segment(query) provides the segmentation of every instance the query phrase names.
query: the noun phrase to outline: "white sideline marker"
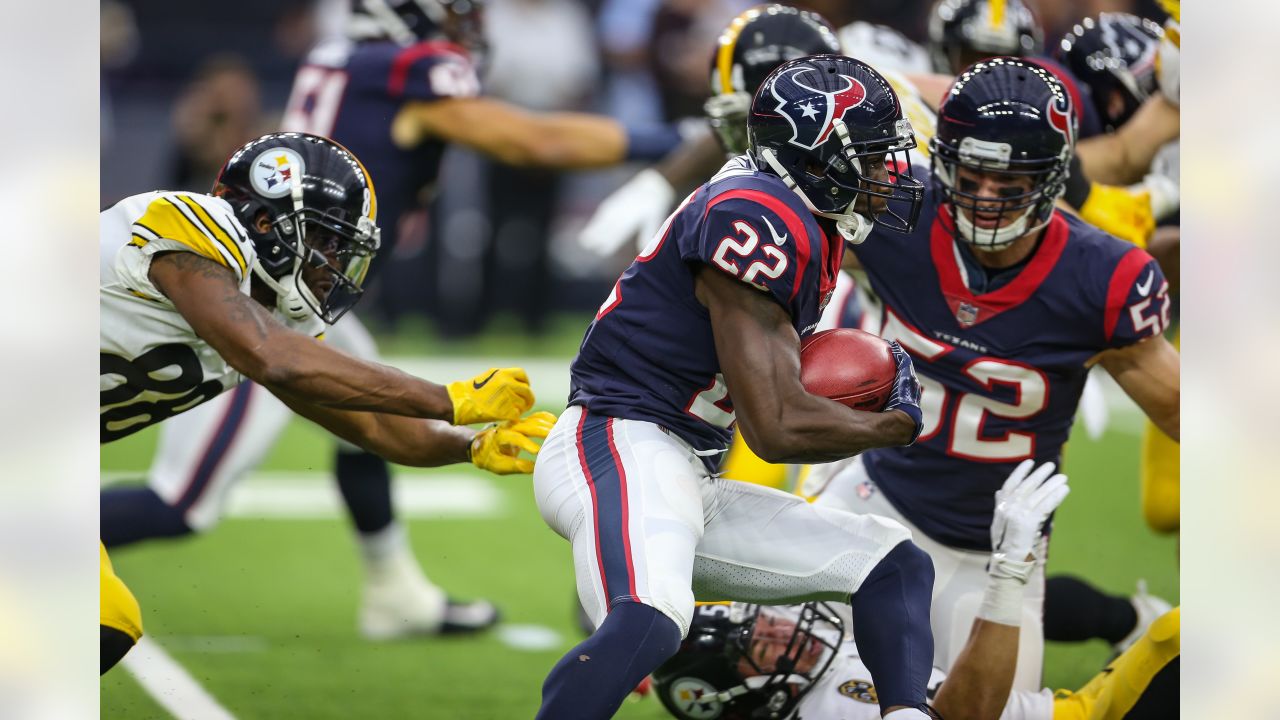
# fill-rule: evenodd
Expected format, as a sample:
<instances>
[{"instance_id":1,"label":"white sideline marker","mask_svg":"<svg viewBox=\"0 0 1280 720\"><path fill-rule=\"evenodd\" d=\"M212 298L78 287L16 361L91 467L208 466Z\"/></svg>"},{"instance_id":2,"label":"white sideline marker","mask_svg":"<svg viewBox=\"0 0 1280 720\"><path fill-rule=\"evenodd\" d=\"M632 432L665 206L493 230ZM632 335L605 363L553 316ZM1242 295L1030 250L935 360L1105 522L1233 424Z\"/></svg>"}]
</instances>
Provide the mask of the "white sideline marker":
<instances>
[{"instance_id":1,"label":"white sideline marker","mask_svg":"<svg viewBox=\"0 0 1280 720\"><path fill-rule=\"evenodd\" d=\"M122 661L123 665L153 699L178 720L234 720L234 716L216 701L212 696L155 642L145 635Z\"/></svg>"},{"instance_id":2,"label":"white sideline marker","mask_svg":"<svg viewBox=\"0 0 1280 720\"><path fill-rule=\"evenodd\" d=\"M559 648L561 643L560 634L554 630L545 626L529 624L500 624L496 629L497 638L505 645L516 650L531 652L547 651Z\"/></svg>"}]
</instances>

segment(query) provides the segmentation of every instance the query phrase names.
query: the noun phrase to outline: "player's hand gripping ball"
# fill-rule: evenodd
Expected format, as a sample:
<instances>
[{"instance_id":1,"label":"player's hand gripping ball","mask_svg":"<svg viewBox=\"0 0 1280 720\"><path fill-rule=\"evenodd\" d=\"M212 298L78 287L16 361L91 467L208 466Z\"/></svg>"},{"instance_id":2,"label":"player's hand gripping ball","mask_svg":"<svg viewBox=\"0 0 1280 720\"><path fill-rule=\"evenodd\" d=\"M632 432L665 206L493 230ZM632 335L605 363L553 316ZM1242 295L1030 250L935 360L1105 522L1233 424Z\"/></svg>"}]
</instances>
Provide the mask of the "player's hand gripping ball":
<instances>
[{"instance_id":1,"label":"player's hand gripping ball","mask_svg":"<svg viewBox=\"0 0 1280 720\"><path fill-rule=\"evenodd\" d=\"M801 341L801 381L807 392L837 401L853 409L874 412L884 410L893 390L897 368L889 343L879 337L857 329L841 328L814 333Z\"/></svg>"}]
</instances>

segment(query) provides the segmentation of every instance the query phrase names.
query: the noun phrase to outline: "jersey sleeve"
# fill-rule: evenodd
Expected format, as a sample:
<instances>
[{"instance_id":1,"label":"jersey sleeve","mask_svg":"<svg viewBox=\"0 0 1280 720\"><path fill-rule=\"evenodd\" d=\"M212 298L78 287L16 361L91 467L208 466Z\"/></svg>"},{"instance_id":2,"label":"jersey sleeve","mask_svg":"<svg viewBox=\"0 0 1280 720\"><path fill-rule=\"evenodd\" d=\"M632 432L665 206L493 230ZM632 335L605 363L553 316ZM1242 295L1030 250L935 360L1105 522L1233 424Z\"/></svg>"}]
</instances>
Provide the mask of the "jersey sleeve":
<instances>
[{"instance_id":1,"label":"jersey sleeve","mask_svg":"<svg viewBox=\"0 0 1280 720\"><path fill-rule=\"evenodd\" d=\"M480 92L480 82L474 66L464 50L450 43L438 42L428 42L404 48L391 61L387 90L392 97L408 100L432 101L441 99L478 96Z\"/></svg>"},{"instance_id":2,"label":"jersey sleeve","mask_svg":"<svg viewBox=\"0 0 1280 720\"><path fill-rule=\"evenodd\" d=\"M245 279L254 260L252 244L227 203L219 198L192 193L165 193L153 200L142 215L133 222L129 244L138 248L148 257L162 251L179 251L192 252L226 267L234 273L239 283Z\"/></svg>"},{"instance_id":3,"label":"jersey sleeve","mask_svg":"<svg viewBox=\"0 0 1280 720\"><path fill-rule=\"evenodd\" d=\"M1157 262L1144 250L1134 247L1123 254L1113 270L1107 287L1104 314L1104 335L1107 347L1123 347L1151 337L1162 335L1169 326L1171 302L1168 283Z\"/></svg>"},{"instance_id":4,"label":"jersey sleeve","mask_svg":"<svg viewBox=\"0 0 1280 720\"><path fill-rule=\"evenodd\" d=\"M687 262L701 262L768 293L794 316L797 297L801 297L806 283L813 285L809 293L816 296L817 278L821 258L806 226L794 210L769 194L758 190L738 189L725 192L710 201L699 233L687 239L687 246L681 248L682 258Z\"/></svg>"}]
</instances>

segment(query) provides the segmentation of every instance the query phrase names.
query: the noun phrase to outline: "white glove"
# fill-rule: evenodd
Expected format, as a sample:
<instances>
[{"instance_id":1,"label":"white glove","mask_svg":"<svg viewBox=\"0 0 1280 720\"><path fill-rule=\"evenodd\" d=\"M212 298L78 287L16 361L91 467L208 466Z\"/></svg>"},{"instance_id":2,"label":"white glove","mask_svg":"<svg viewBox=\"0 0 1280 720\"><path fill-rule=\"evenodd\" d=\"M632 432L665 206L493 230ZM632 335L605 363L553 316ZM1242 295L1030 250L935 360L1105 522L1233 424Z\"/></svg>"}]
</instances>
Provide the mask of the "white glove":
<instances>
[{"instance_id":1,"label":"white glove","mask_svg":"<svg viewBox=\"0 0 1280 720\"><path fill-rule=\"evenodd\" d=\"M638 237L637 247L642 250L667 217L675 200L675 190L661 174L651 167L641 171L602 202L579 234L579 243L586 249L602 256L612 255L630 239Z\"/></svg>"},{"instance_id":2,"label":"white glove","mask_svg":"<svg viewBox=\"0 0 1280 720\"><path fill-rule=\"evenodd\" d=\"M1048 461L1033 471L1035 460L1029 459L1022 462L1010 475L1001 489L995 493L995 508L991 531L993 553L1014 562L1024 562L1037 543L1043 525L1068 494L1067 477L1062 474L1054 474L1055 464Z\"/></svg>"}]
</instances>

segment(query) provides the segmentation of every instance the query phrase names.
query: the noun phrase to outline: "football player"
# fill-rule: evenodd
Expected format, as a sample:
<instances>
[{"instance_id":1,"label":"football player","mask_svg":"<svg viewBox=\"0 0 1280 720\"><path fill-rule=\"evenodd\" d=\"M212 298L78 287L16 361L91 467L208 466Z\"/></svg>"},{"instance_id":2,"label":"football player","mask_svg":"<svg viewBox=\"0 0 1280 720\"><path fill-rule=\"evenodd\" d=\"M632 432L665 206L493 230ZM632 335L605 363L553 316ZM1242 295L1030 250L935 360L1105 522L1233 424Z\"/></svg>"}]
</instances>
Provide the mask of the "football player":
<instances>
[{"instance_id":1,"label":"football player","mask_svg":"<svg viewBox=\"0 0 1280 720\"><path fill-rule=\"evenodd\" d=\"M799 338L812 332L832 291L846 242L861 242L881 224L903 233L912 229L924 187L906 171L915 136L888 81L862 62L838 55L819 55L783 63L759 87L748 115L749 154L735 158L681 203L604 300L572 364L569 406L545 443L534 472L535 499L547 525L571 542L579 595L597 630L555 664L544 684L539 718L608 718L640 680L676 651L693 615L695 597L766 602L803 599L851 601L860 644L880 688L880 705L889 718L920 718L933 648L926 621L933 570L900 527L877 518L818 508L791 494L719 477L715 470L735 422L758 455L773 462L828 461L876 447L910 444L919 428L916 386L906 354L893 345L897 369L893 394L883 413L861 412L807 393L799 381Z\"/></svg>"},{"instance_id":2,"label":"football player","mask_svg":"<svg viewBox=\"0 0 1280 720\"><path fill-rule=\"evenodd\" d=\"M1177 717L1180 642L1178 609L1166 614L1148 630L1143 638L1078 691L1009 691L1017 655L1020 598L1030 570L1029 551L1040 546L1034 536L1067 491L1062 475L1052 476L1052 464L1031 471L1032 461L1024 461L1013 473L996 501L992 533L997 552L989 569L982 609L974 622L964 650L948 673L935 666L928 685L934 710L946 720L1113 720L1125 717ZM861 658L854 638L841 637L845 623L838 609L823 602L791 607L713 604L697 607L690 632L678 653L653 673L655 691L669 713L682 720L716 717L722 720L824 718L871 720L879 717L876 686Z\"/></svg>"},{"instance_id":3,"label":"football player","mask_svg":"<svg viewBox=\"0 0 1280 720\"><path fill-rule=\"evenodd\" d=\"M538 114L481 95L476 65L485 50L480 0L355 0L345 36L318 44L298 71L283 120L284 129L333 137L358 155L377 179L385 246L371 264L368 281L373 282L384 271L406 212L422 206L437 181L445 146L458 143L505 163L565 168L586 168L661 156L679 139L668 129L628 129L610 118L579 114ZM286 407L250 382L165 427L145 488L109 489L102 494L104 539L109 547L154 537L168 537L209 530L220 520L230 488L262 461L292 416ZM488 601L457 602L427 578L412 552L403 527L395 520L390 489L391 473L385 459L340 442L334 462L338 485L355 525L364 577L357 627L365 638L381 640L416 634L475 632L497 623L499 611ZM372 337L352 315L327 330L327 341L361 358L376 360L378 356Z\"/></svg>"},{"instance_id":4,"label":"football player","mask_svg":"<svg viewBox=\"0 0 1280 720\"><path fill-rule=\"evenodd\" d=\"M720 34L710 67L711 95L703 106L714 137L690 138L653 168L643 170L604 201L580 233L579 240L584 247L602 255L612 253L634 238L641 248L674 206L678 193L686 193L716 171L728 157L746 153L746 116L754 93L766 76L782 62L809 55L842 52L868 63L892 83L918 136L917 152L924 152L932 126L932 112L902 73L928 72L925 50L888 28L857 21L837 30L818 13L778 4L758 5L738 15Z\"/></svg>"},{"instance_id":5,"label":"football player","mask_svg":"<svg viewBox=\"0 0 1280 720\"><path fill-rule=\"evenodd\" d=\"M379 246L378 203L369 174L352 153L328 139L300 133L276 133L257 138L236 151L222 168L211 195L183 192L152 192L126 198L100 214L100 435L103 443L120 439L216 397L250 377L298 413L368 451L408 465L435 466L467 461L497 474L530 472L533 461L519 457L520 450L537 453L532 437L544 437L555 416L541 412L520 420L535 400L523 369L492 369L474 378L440 386L380 364L360 360L315 340L324 328L350 309L360 297L365 273ZM116 578L102 550L103 671L119 659L141 631L134 602ZM478 432L461 426L492 421L503 423Z\"/></svg>"},{"instance_id":6,"label":"football player","mask_svg":"<svg viewBox=\"0 0 1280 720\"><path fill-rule=\"evenodd\" d=\"M810 473L805 493L841 509L886 514L906 523L939 568L933 614L938 666L950 667L962 647L981 596L985 565L990 555L991 493L1021 460L1057 461L1071 426L1089 367L1100 364L1160 428L1176 440L1179 432L1179 358L1162 334L1169 321L1169 290L1159 267L1147 253L1056 210L1076 137L1069 95L1051 72L1023 59L998 58L978 63L962 73L940 111L923 217L909 238L889 244L879 228L854 253L882 300L881 335L899 341L920 362L925 427L919 442L910 447L877 449L834 467L819 466ZM1043 567L1037 567L1027 591L1016 688L1037 688L1042 658Z\"/></svg>"},{"instance_id":7,"label":"football player","mask_svg":"<svg viewBox=\"0 0 1280 720\"><path fill-rule=\"evenodd\" d=\"M975 62L992 56L1028 57L1041 54L1044 46L1042 30L1036 17L1022 0L938 0L930 11L927 44L935 73L948 76L955 76Z\"/></svg>"}]
</instances>

